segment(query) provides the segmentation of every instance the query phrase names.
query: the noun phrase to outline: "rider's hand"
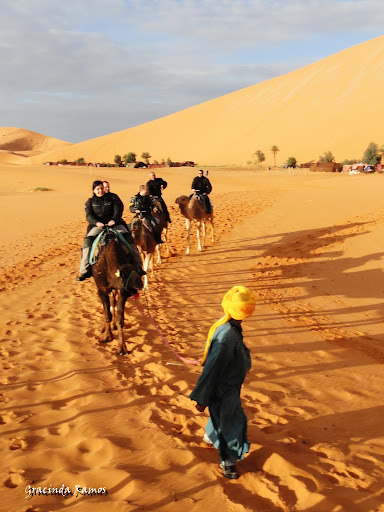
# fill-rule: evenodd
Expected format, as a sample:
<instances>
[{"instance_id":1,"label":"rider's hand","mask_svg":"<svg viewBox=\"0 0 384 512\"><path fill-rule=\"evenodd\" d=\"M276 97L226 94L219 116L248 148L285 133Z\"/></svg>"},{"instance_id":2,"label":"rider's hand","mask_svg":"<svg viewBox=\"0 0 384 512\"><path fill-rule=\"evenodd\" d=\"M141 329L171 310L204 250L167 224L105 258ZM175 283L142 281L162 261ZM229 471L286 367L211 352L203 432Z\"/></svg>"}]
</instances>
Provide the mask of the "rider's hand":
<instances>
[{"instance_id":1,"label":"rider's hand","mask_svg":"<svg viewBox=\"0 0 384 512\"><path fill-rule=\"evenodd\" d=\"M153 210L156 214L158 211L159 211L157 207L154 207Z\"/></svg>"},{"instance_id":2,"label":"rider's hand","mask_svg":"<svg viewBox=\"0 0 384 512\"><path fill-rule=\"evenodd\" d=\"M141 213L141 211L139 210L135 210L135 213Z\"/></svg>"},{"instance_id":3,"label":"rider's hand","mask_svg":"<svg viewBox=\"0 0 384 512\"><path fill-rule=\"evenodd\" d=\"M101 229L104 228L104 224L100 222L97 222L96 224L96 228L97 227Z\"/></svg>"},{"instance_id":4,"label":"rider's hand","mask_svg":"<svg viewBox=\"0 0 384 512\"><path fill-rule=\"evenodd\" d=\"M113 220L111 220L108 222L108 226L111 227L115 225L115 221Z\"/></svg>"}]
</instances>

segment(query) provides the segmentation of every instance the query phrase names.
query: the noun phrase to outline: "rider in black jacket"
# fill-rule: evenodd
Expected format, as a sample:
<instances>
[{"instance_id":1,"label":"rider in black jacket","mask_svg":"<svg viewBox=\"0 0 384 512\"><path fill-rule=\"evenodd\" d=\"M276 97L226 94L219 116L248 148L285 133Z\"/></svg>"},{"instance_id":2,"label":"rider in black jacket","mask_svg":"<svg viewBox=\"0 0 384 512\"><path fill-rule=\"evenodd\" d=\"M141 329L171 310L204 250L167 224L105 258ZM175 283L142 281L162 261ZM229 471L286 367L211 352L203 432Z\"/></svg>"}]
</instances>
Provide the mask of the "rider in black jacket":
<instances>
[{"instance_id":1,"label":"rider in black jacket","mask_svg":"<svg viewBox=\"0 0 384 512\"><path fill-rule=\"evenodd\" d=\"M162 192L167 186L167 182L161 178L157 178L155 172L149 173L150 179L146 184L148 188L150 195L159 201L166 216L168 222L171 223L171 221L167 207L165 202L162 196Z\"/></svg>"},{"instance_id":2,"label":"rider in black jacket","mask_svg":"<svg viewBox=\"0 0 384 512\"><path fill-rule=\"evenodd\" d=\"M158 221L152 214L152 211L157 212L158 210L157 206L153 197L149 195L149 191L147 185L141 185L140 188L139 193L131 198L130 211L145 218L150 224L152 228L152 232L154 237L157 244L163 243L161 239L161 232L159 228Z\"/></svg>"},{"instance_id":3,"label":"rider in black jacket","mask_svg":"<svg viewBox=\"0 0 384 512\"><path fill-rule=\"evenodd\" d=\"M117 195L109 193L105 194L103 182L97 179L93 184L93 196L86 201L85 205L86 219L88 223L87 231L87 235L84 241L80 266L80 275L76 280L82 281L92 276L92 270L89 261L89 257L92 244L96 236L102 231L105 226L113 227L117 231L121 233L131 246L135 264L139 270L139 274L143 276L142 265L142 260L137 248L133 241L132 237L127 228L125 223L122 219L123 205Z\"/></svg>"},{"instance_id":4,"label":"rider in black jacket","mask_svg":"<svg viewBox=\"0 0 384 512\"><path fill-rule=\"evenodd\" d=\"M199 170L197 175L193 180L191 188L196 193L202 196L205 206L207 213L212 213L212 206L208 196L212 190L212 186L208 178L203 176L203 170Z\"/></svg>"}]
</instances>

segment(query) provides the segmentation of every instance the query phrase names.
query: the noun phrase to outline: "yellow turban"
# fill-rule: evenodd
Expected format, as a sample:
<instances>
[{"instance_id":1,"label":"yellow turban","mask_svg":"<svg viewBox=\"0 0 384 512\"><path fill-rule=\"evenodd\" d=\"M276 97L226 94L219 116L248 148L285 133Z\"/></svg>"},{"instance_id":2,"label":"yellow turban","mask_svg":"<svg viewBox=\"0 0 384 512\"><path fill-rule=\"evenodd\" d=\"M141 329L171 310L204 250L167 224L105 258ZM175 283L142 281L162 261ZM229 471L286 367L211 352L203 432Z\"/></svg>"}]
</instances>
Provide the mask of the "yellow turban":
<instances>
[{"instance_id":1,"label":"yellow turban","mask_svg":"<svg viewBox=\"0 0 384 512\"><path fill-rule=\"evenodd\" d=\"M242 320L250 316L254 312L256 300L256 294L249 289L243 286L235 286L225 294L222 303L225 315L221 318L210 328L202 361L203 366L205 363L213 335L217 328L227 322L232 318L238 320Z\"/></svg>"}]
</instances>

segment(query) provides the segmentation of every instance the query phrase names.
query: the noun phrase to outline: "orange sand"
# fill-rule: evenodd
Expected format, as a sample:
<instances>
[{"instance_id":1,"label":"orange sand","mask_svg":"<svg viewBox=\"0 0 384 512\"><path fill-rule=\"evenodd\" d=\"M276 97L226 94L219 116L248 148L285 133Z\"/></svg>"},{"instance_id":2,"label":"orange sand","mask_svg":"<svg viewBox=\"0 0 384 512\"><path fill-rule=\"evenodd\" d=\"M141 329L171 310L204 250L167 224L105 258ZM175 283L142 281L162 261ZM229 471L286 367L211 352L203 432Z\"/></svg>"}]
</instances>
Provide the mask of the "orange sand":
<instances>
[{"instance_id":1,"label":"orange sand","mask_svg":"<svg viewBox=\"0 0 384 512\"><path fill-rule=\"evenodd\" d=\"M208 328L223 313L219 305L225 291L238 282L254 288L259 298L254 316L244 323L245 340L251 351L253 365L243 388L242 399L249 422L250 454L238 465L242 476L236 481L228 481L219 473L217 451L201 442L207 415L198 415L187 397L197 379L201 368L183 365L170 353L147 318L142 318L132 303L127 304L125 329L131 353L123 358L116 355L116 343L100 346L96 337L102 322L101 307L93 281L75 282L85 227L83 204L90 194L92 179L109 177L112 188L126 203L148 176L147 171L104 169L24 167L0 167L2 236L0 279L2 388L0 394L1 510L6 512L71 510L75 511L229 511L384 512L384 443L383 428L384 348L382 270L384 222L382 191L384 176L310 174L306 171L253 172L249 170L210 170L215 211L217 242L198 255L194 236L191 256L185 256L184 222L177 210L171 208L172 225L170 231L173 255L155 270L149 293L139 299L143 308L147 307L175 348L189 358L201 357ZM26 501L25 486L62 486L107 487L108 496L79 497L39 496ZM169 182L164 197L170 207L178 195L187 194L196 169L164 169L157 173ZM45 192L28 192L37 185L52 189Z\"/></svg>"}]
</instances>

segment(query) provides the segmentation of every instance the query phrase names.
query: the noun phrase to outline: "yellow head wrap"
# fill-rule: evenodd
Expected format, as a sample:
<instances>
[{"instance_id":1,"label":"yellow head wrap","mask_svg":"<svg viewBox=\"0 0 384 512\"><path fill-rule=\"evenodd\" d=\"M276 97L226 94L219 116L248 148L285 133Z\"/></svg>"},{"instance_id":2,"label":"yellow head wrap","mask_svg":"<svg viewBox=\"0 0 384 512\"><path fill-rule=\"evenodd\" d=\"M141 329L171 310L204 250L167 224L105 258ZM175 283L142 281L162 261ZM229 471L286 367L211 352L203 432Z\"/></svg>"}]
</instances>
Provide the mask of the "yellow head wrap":
<instances>
[{"instance_id":1,"label":"yellow head wrap","mask_svg":"<svg viewBox=\"0 0 384 512\"><path fill-rule=\"evenodd\" d=\"M203 366L206 360L212 338L217 328L227 322L232 318L238 320L242 320L250 316L254 312L256 300L256 294L249 289L243 286L235 286L225 294L222 303L225 315L221 318L210 328L202 361Z\"/></svg>"}]
</instances>

